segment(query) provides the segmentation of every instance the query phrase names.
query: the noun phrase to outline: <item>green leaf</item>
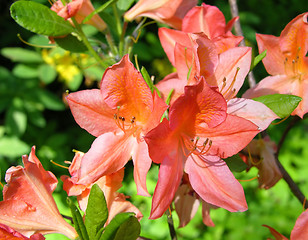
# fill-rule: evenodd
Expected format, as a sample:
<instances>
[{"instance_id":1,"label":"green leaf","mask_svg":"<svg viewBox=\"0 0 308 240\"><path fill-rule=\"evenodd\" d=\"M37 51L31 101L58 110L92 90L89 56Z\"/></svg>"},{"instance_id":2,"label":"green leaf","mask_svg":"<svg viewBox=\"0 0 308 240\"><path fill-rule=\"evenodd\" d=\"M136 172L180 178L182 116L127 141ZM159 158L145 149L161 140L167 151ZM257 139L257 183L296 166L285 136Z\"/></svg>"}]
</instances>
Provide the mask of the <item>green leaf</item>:
<instances>
[{"instance_id":1,"label":"green leaf","mask_svg":"<svg viewBox=\"0 0 308 240\"><path fill-rule=\"evenodd\" d=\"M84 45L82 41L78 40L78 38L70 34L62 38L56 38L54 39L57 44L62 48L71 52L75 52L78 53L87 51L87 47Z\"/></svg>"},{"instance_id":2,"label":"green leaf","mask_svg":"<svg viewBox=\"0 0 308 240\"><path fill-rule=\"evenodd\" d=\"M77 91L80 86L82 82L83 78L83 76L81 72L79 73L74 75L71 79L66 81L66 84L71 91Z\"/></svg>"},{"instance_id":3,"label":"green leaf","mask_svg":"<svg viewBox=\"0 0 308 240\"><path fill-rule=\"evenodd\" d=\"M284 118L290 115L298 105L302 99L302 98L297 96L284 94L274 94L272 95L266 95L255 98L252 99L259 102L260 102L264 104L269 108L276 114L281 118Z\"/></svg>"},{"instance_id":4,"label":"green leaf","mask_svg":"<svg viewBox=\"0 0 308 240\"><path fill-rule=\"evenodd\" d=\"M247 169L247 166L240 156L237 154L234 155L228 158L224 159L224 160L228 166L231 171L236 172L241 172Z\"/></svg>"},{"instance_id":5,"label":"green leaf","mask_svg":"<svg viewBox=\"0 0 308 240\"><path fill-rule=\"evenodd\" d=\"M35 94L38 98L41 103L48 109L53 110L64 110L65 108L65 106L63 102L56 96L50 92L47 91L42 89L38 89L32 94Z\"/></svg>"},{"instance_id":6,"label":"green leaf","mask_svg":"<svg viewBox=\"0 0 308 240\"><path fill-rule=\"evenodd\" d=\"M0 138L0 155L13 158L23 156L21 155L29 153L30 149L30 148L27 144L16 137L10 137L4 136Z\"/></svg>"},{"instance_id":7,"label":"green leaf","mask_svg":"<svg viewBox=\"0 0 308 240\"><path fill-rule=\"evenodd\" d=\"M5 125L6 127L7 133L12 135L21 136L25 131L27 127L27 116L23 107L23 102L20 98L16 97L13 100L11 105L6 113Z\"/></svg>"},{"instance_id":8,"label":"green leaf","mask_svg":"<svg viewBox=\"0 0 308 240\"><path fill-rule=\"evenodd\" d=\"M7 58L14 62L33 63L39 63L43 61L41 55L37 52L21 48L16 47L12 47L10 48L5 48L1 49L1 54Z\"/></svg>"},{"instance_id":9,"label":"green leaf","mask_svg":"<svg viewBox=\"0 0 308 240\"><path fill-rule=\"evenodd\" d=\"M141 228L140 224L137 218L133 216L132 216L128 219L122 224L121 225L117 231L116 235L114 239L115 240L135 240L140 236L140 232Z\"/></svg>"},{"instance_id":10,"label":"green leaf","mask_svg":"<svg viewBox=\"0 0 308 240\"><path fill-rule=\"evenodd\" d=\"M104 232L101 237L100 240L113 240L116 235L117 232L121 225L131 217L135 215L134 213L124 212L126 213L120 213L115 216L106 227Z\"/></svg>"},{"instance_id":11,"label":"green leaf","mask_svg":"<svg viewBox=\"0 0 308 240\"><path fill-rule=\"evenodd\" d=\"M266 57L267 50L264 50L264 51L255 57L252 62L250 69L250 71L254 69L256 65Z\"/></svg>"},{"instance_id":12,"label":"green leaf","mask_svg":"<svg viewBox=\"0 0 308 240\"><path fill-rule=\"evenodd\" d=\"M52 66L47 64L43 64L39 66L38 71L38 76L40 80L46 84L50 84L51 83L56 79L57 73L56 69Z\"/></svg>"},{"instance_id":13,"label":"green leaf","mask_svg":"<svg viewBox=\"0 0 308 240\"><path fill-rule=\"evenodd\" d=\"M141 69L141 73L145 81L149 87L152 93L153 93L154 90L154 86L153 82L150 77L147 71L143 66Z\"/></svg>"},{"instance_id":14,"label":"green leaf","mask_svg":"<svg viewBox=\"0 0 308 240\"><path fill-rule=\"evenodd\" d=\"M18 64L13 68L12 72L14 76L24 79L34 78L38 77L38 71L37 67L33 67L26 65L22 64Z\"/></svg>"},{"instance_id":15,"label":"green leaf","mask_svg":"<svg viewBox=\"0 0 308 240\"><path fill-rule=\"evenodd\" d=\"M53 11L46 6L32 1L17 1L11 5L10 11L13 19L20 25L28 30L33 32L39 34L50 36L61 36L69 34L75 30L70 23L63 18L57 15L57 13Z\"/></svg>"},{"instance_id":16,"label":"green leaf","mask_svg":"<svg viewBox=\"0 0 308 240\"><path fill-rule=\"evenodd\" d=\"M90 239L95 239L96 236L100 229L102 229L108 217L108 212L106 200L103 192L97 184L94 184L91 189L88 201L85 218L85 225L89 235Z\"/></svg>"},{"instance_id":17,"label":"green leaf","mask_svg":"<svg viewBox=\"0 0 308 240\"><path fill-rule=\"evenodd\" d=\"M127 11L130 7L135 1L136 0L118 0L117 2L117 6L119 9L119 10L123 11Z\"/></svg>"},{"instance_id":18,"label":"green leaf","mask_svg":"<svg viewBox=\"0 0 308 240\"><path fill-rule=\"evenodd\" d=\"M81 215L80 212L73 202L68 198L67 197L67 202L71 211L72 216L74 224L75 229L79 236L80 240L89 240L89 237L85 226Z\"/></svg>"}]
</instances>

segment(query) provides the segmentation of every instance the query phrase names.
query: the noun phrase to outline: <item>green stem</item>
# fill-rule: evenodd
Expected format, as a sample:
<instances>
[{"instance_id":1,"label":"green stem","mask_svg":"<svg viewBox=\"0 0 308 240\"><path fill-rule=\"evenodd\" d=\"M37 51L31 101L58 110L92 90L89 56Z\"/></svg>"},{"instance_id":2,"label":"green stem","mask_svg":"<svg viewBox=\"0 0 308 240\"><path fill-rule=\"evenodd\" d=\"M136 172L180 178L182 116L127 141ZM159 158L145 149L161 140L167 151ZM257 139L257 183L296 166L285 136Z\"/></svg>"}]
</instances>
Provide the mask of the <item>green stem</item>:
<instances>
[{"instance_id":1,"label":"green stem","mask_svg":"<svg viewBox=\"0 0 308 240\"><path fill-rule=\"evenodd\" d=\"M93 48L88 40L86 36L81 28L80 24L72 17L73 18L71 18L77 31L77 32L84 44L86 46L90 53L104 69L108 67L108 65L103 62L101 58Z\"/></svg>"},{"instance_id":2,"label":"green stem","mask_svg":"<svg viewBox=\"0 0 308 240\"><path fill-rule=\"evenodd\" d=\"M121 57L123 54L124 38L124 33L125 29L123 29L122 31L122 26L118 12L118 10L116 4L113 4L112 6L114 15L116 22L116 26L117 32L119 39L119 53ZM123 27L125 28L125 26Z\"/></svg>"}]
</instances>

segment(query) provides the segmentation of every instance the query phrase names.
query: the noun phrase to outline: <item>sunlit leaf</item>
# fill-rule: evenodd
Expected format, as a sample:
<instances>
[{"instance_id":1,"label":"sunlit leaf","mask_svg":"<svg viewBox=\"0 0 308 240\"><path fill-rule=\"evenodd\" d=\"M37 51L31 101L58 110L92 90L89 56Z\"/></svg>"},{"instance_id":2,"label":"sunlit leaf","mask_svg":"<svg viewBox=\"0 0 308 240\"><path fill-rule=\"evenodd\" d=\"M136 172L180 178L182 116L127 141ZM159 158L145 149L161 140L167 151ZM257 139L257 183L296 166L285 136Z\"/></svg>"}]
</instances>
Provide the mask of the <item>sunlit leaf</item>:
<instances>
[{"instance_id":1,"label":"sunlit leaf","mask_svg":"<svg viewBox=\"0 0 308 240\"><path fill-rule=\"evenodd\" d=\"M255 98L252 99L259 102L260 102L264 104L269 108L276 114L281 118L284 118L290 115L298 105L302 99L302 98L297 96L284 94L274 94L272 95L266 95Z\"/></svg>"},{"instance_id":2,"label":"sunlit leaf","mask_svg":"<svg viewBox=\"0 0 308 240\"><path fill-rule=\"evenodd\" d=\"M108 217L108 212L106 200L103 191L99 188L100 187L96 184L92 186L89 197L86 211L85 220L85 225L89 235L90 239L95 239L96 236L100 229L102 229Z\"/></svg>"},{"instance_id":3,"label":"sunlit leaf","mask_svg":"<svg viewBox=\"0 0 308 240\"><path fill-rule=\"evenodd\" d=\"M228 166L231 171L237 172L241 172L247 169L247 166L238 154L234 155L228 158L224 159L224 160Z\"/></svg>"},{"instance_id":4,"label":"sunlit leaf","mask_svg":"<svg viewBox=\"0 0 308 240\"><path fill-rule=\"evenodd\" d=\"M5 48L1 49L1 54L7 58L14 62L33 63L38 63L42 62L42 58L40 54L39 53L34 51L16 47L8 47L10 48Z\"/></svg>"},{"instance_id":5,"label":"sunlit leaf","mask_svg":"<svg viewBox=\"0 0 308 240\"><path fill-rule=\"evenodd\" d=\"M70 23L63 18L57 15L57 13L53 11L48 7L38 3L31 1L17 1L11 5L10 11L13 19L20 25L28 30L33 32L39 34L50 36L61 36L66 35L74 31L74 29Z\"/></svg>"}]
</instances>

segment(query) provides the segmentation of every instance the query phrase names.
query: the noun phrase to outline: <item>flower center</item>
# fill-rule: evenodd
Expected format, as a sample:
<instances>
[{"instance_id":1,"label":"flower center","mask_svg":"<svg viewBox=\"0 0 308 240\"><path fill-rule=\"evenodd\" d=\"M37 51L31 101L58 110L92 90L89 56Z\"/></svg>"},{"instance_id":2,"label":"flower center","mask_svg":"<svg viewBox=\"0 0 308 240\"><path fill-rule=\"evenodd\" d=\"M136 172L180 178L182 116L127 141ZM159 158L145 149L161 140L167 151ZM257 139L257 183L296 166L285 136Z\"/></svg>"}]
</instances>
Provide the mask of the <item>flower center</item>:
<instances>
[{"instance_id":1,"label":"flower center","mask_svg":"<svg viewBox=\"0 0 308 240\"><path fill-rule=\"evenodd\" d=\"M117 111L114 115L114 119L116 123L117 126L125 133L130 130L136 128L136 118L137 117L133 116L129 119L126 119L122 114L121 116L120 110L120 106L117 107Z\"/></svg>"},{"instance_id":2,"label":"flower center","mask_svg":"<svg viewBox=\"0 0 308 240\"><path fill-rule=\"evenodd\" d=\"M224 77L223 82L221 87L220 92L224 97L227 101L228 100L232 98L236 95L236 90L237 89L233 88L236 80L236 78L240 69L241 68L237 67L235 74L231 83L226 90L225 87L227 86L227 82L226 77Z\"/></svg>"},{"instance_id":3,"label":"flower center","mask_svg":"<svg viewBox=\"0 0 308 240\"><path fill-rule=\"evenodd\" d=\"M296 55L294 58L294 59L286 57L284 61L284 66L286 74L286 75L293 76L299 80L301 81L303 73L302 72L301 66L302 64L300 56L299 58L299 53L301 49L300 46L297 51Z\"/></svg>"},{"instance_id":4,"label":"flower center","mask_svg":"<svg viewBox=\"0 0 308 240\"><path fill-rule=\"evenodd\" d=\"M183 142L184 144L182 145L183 149L183 151L186 157L188 157L188 156L192 154L199 155L203 155L207 153L210 149L212 145L212 140L211 140L207 138L200 145L199 139L200 141L200 137L196 136L195 138L183 137ZM186 155L187 151L188 153L189 154L186 156ZM185 146L185 150L184 148Z\"/></svg>"}]
</instances>

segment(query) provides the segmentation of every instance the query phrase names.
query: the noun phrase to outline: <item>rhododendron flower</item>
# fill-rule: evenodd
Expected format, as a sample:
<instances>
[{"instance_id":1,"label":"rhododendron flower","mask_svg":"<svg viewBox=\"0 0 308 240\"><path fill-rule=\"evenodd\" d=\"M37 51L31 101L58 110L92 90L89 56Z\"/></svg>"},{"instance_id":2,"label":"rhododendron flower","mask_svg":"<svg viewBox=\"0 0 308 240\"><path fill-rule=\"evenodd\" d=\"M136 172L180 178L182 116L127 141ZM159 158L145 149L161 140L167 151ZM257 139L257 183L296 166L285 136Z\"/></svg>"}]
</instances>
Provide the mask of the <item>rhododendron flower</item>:
<instances>
[{"instance_id":1,"label":"rhododendron flower","mask_svg":"<svg viewBox=\"0 0 308 240\"><path fill-rule=\"evenodd\" d=\"M65 5L64 6L62 0L58 0L52 5L51 10L55 11L58 15L62 17L66 20L72 17L74 17L77 22L80 23L91 13L95 10L90 0L73 0ZM105 29L106 27L106 23L100 18L98 14L96 14L85 24L89 24L92 25L101 31Z\"/></svg>"},{"instance_id":2,"label":"rhododendron flower","mask_svg":"<svg viewBox=\"0 0 308 240\"><path fill-rule=\"evenodd\" d=\"M106 201L109 214L106 223L107 225L113 217L119 213L124 212L134 212L139 220L142 218L142 214L133 204L126 200L126 196L124 194L116 192L122 185L124 174L124 168L123 168L117 172L102 177L95 182L102 190L104 193ZM67 176L61 176L61 180L64 181L63 188L69 196L77 196L77 200L79 204L81 210L85 212L88 203L88 199L90 192L91 188L93 184L86 185L76 184ZM79 169L82 157L84 156L84 153L77 151L72 163L69 169L70 174L74 175L77 170Z\"/></svg>"},{"instance_id":3,"label":"rhododendron flower","mask_svg":"<svg viewBox=\"0 0 308 240\"><path fill-rule=\"evenodd\" d=\"M267 56L262 60L267 72L271 75L262 80L253 88L249 90L242 96L252 98L264 95L279 93L282 94L290 94L302 97L303 100L299 103L298 107L293 111L292 115L297 115L302 118L304 114L308 112L308 57L306 56L308 49L308 26L307 19L308 13L303 13L292 20L284 29L281 33L280 37L277 37L270 35L257 34L256 37L260 53L267 49Z\"/></svg>"},{"instance_id":4,"label":"rhododendron flower","mask_svg":"<svg viewBox=\"0 0 308 240\"><path fill-rule=\"evenodd\" d=\"M87 185L96 182L100 177L114 173L122 169L129 159L132 157L134 164L134 177L137 187L138 194L145 195L149 195L146 188L146 175L151 164L151 160L148 154L148 149L143 137L147 132L156 126L160 121L162 115L167 107L163 100L159 98L155 91L153 94L142 77L141 73L137 71L129 60L128 54L120 62L108 68L104 73L101 84L101 89L79 91L68 95L67 99L73 115L77 123L83 128L93 135L97 137L90 149L81 160L80 167L72 176L72 181L77 184Z\"/></svg>"},{"instance_id":5,"label":"rhododendron flower","mask_svg":"<svg viewBox=\"0 0 308 240\"><path fill-rule=\"evenodd\" d=\"M250 168L254 166L259 169L258 179L259 183L259 187L262 188L268 189L274 186L282 177L282 175L276 163L275 156L276 148L277 148L275 143L271 141L268 137L261 139L255 139L251 141L243 151L245 152L245 155L240 154L243 159Z\"/></svg>"},{"instance_id":6,"label":"rhododendron flower","mask_svg":"<svg viewBox=\"0 0 308 240\"><path fill-rule=\"evenodd\" d=\"M0 239L3 240L39 240L44 240L45 238L42 234L38 233L31 235L30 238L26 237L18 232L17 232L13 229L5 225L1 224L0 225Z\"/></svg>"},{"instance_id":7,"label":"rhododendron flower","mask_svg":"<svg viewBox=\"0 0 308 240\"><path fill-rule=\"evenodd\" d=\"M298 218L292 231L291 230L290 240L297 240L304 239L308 239L308 210L305 210ZM284 236L277 231L271 227L266 225L262 225L264 226L270 229L270 230L272 234L275 238L277 240L288 240L288 238Z\"/></svg>"},{"instance_id":8,"label":"rhododendron flower","mask_svg":"<svg viewBox=\"0 0 308 240\"><path fill-rule=\"evenodd\" d=\"M8 226L28 237L34 233L40 233L44 234L53 233L61 233L74 240L77 236L75 229L64 220L59 212L55 202L52 196L52 193L56 187L57 183L56 177L50 171L45 171L35 153L35 147L33 147L29 156L25 155L22 158L25 167L19 166L9 168L6 173L5 179L8 184L4 186L3 193L3 200L0 204L0 223Z\"/></svg>"},{"instance_id":9,"label":"rhododendron flower","mask_svg":"<svg viewBox=\"0 0 308 240\"><path fill-rule=\"evenodd\" d=\"M180 97L171 105L169 115L169 122L166 118L155 128L148 133L145 138L148 145L151 158L155 163L160 163L158 182L154 192L150 218L154 219L159 217L164 213L171 203L180 184L184 170L188 175L190 183L195 192L205 201L211 204L222 207L230 211L245 211L247 207L242 187L234 177L224 161L220 158L226 158L235 154L245 147L259 131L257 126L251 122L239 117L231 115L227 113L227 104L223 96L213 88L210 88L205 82L202 76L200 80L196 85L185 87L185 93Z\"/></svg>"},{"instance_id":10,"label":"rhododendron flower","mask_svg":"<svg viewBox=\"0 0 308 240\"><path fill-rule=\"evenodd\" d=\"M240 47L232 48L218 55L216 47L204 34L196 34L179 32L176 36L176 43L174 48L168 40L168 33L171 29L160 29L159 33L165 45L168 50L167 55L177 70L177 73L172 73L156 85L165 97L174 88L171 103L184 92L184 86L196 84L196 77L203 76L209 85L215 87L221 92L228 103L228 113L242 117L247 119L259 126L261 130L266 129L271 122L278 117L270 109L263 104L249 99L239 98L234 98L240 89L250 69L251 57L251 48L247 47Z\"/></svg>"},{"instance_id":11,"label":"rhododendron flower","mask_svg":"<svg viewBox=\"0 0 308 240\"><path fill-rule=\"evenodd\" d=\"M148 0L139 0L129 11L125 13L124 18L129 21L131 21L139 17L148 17L158 21L169 25L177 29L180 29L182 24L182 20L186 13L193 7L197 4L198 0L154 0L156 1Z\"/></svg>"}]
</instances>

